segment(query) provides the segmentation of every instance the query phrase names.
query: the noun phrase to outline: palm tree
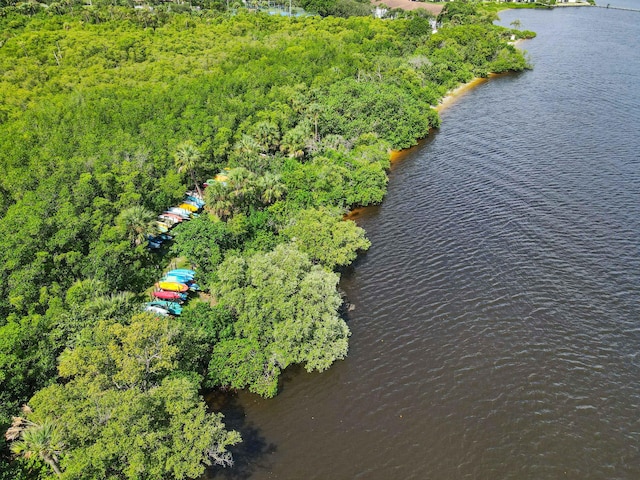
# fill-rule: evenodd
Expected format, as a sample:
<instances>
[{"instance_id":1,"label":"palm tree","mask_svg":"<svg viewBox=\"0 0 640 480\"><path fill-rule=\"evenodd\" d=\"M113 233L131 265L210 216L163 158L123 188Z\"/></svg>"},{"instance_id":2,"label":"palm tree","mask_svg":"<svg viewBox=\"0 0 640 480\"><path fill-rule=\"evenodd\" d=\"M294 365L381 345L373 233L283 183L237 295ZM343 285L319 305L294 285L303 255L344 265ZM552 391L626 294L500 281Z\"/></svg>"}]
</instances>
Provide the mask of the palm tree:
<instances>
[{"instance_id":1,"label":"palm tree","mask_svg":"<svg viewBox=\"0 0 640 480\"><path fill-rule=\"evenodd\" d=\"M255 139L258 143L262 152L267 153L277 148L280 138L280 132L278 127L275 123L267 121L261 121L254 125L253 132L254 130Z\"/></svg>"},{"instance_id":2,"label":"palm tree","mask_svg":"<svg viewBox=\"0 0 640 480\"><path fill-rule=\"evenodd\" d=\"M21 417L13 417L13 421L12 426L6 431L5 438L9 441L13 441L10 448L13 453L21 456L27 459L37 457L46 462L59 477L62 473L58 463L58 456L61 454L63 446L58 440L58 436L53 423L46 421L41 424L36 423ZM32 410L25 406L22 410L28 413Z\"/></svg>"},{"instance_id":3,"label":"palm tree","mask_svg":"<svg viewBox=\"0 0 640 480\"><path fill-rule=\"evenodd\" d=\"M291 92L288 99L288 102L292 109L294 113L298 114L302 113L305 109L307 104L309 103L309 98L300 90L306 90L307 86L302 85L297 85L291 88ZM296 88L299 86L300 89Z\"/></svg>"},{"instance_id":4,"label":"palm tree","mask_svg":"<svg viewBox=\"0 0 640 480\"><path fill-rule=\"evenodd\" d=\"M177 146L174 156L175 164L179 173L186 171L188 172L201 199L202 197L202 191L196 179L195 172L199 164L201 157L201 151L194 145L192 141L185 141Z\"/></svg>"},{"instance_id":5,"label":"palm tree","mask_svg":"<svg viewBox=\"0 0 640 480\"><path fill-rule=\"evenodd\" d=\"M232 214L233 208L233 204L230 198L229 189L226 184L219 182L213 182L205 191L205 209L223 220L224 220Z\"/></svg>"},{"instance_id":6,"label":"palm tree","mask_svg":"<svg viewBox=\"0 0 640 480\"><path fill-rule=\"evenodd\" d=\"M313 102L308 105L307 106L306 112L309 119L312 120L314 127L314 139L317 143L320 139L319 134L319 130L318 126L320 118L322 114L325 110L324 106L318 103Z\"/></svg>"},{"instance_id":7,"label":"palm tree","mask_svg":"<svg viewBox=\"0 0 640 480\"><path fill-rule=\"evenodd\" d=\"M143 243L146 239L148 235L153 235L157 234L157 228L155 222L155 214L144 207L140 205L135 205L121 212L116 220L116 224L122 227L128 235L131 242L132 246L137 246Z\"/></svg>"},{"instance_id":8,"label":"palm tree","mask_svg":"<svg viewBox=\"0 0 640 480\"><path fill-rule=\"evenodd\" d=\"M207 206L208 210L222 220L226 220L233 212L233 203L227 198L221 198L209 204L208 202Z\"/></svg>"},{"instance_id":9,"label":"palm tree","mask_svg":"<svg viewBox=\"0 0 640 480\"><path fill-rule=\"evenodd\" d=\"M134 294L130 292L125 291L109 294L111 295L101 295L91 301L86 307L87 314L101 320L106 319L110 319L121 318L134 309L137 300Z\"/></svg>"},{"instance_id":10,"label":"palm tree","mask_svg":"<svg viewBox=\"0 0 640 480\"><path fill-rule=\"evenodd\" d=\"M262 167L261 152L262 145L252 136L247 134L242 134L241 139L234 144L232 159L233 157L237 165L253 170L260 170Z\"/></svg>"},{"instance_id":11,"label":"palm tree","mask_svg":"<svg viewBox=\"0 0 640 480\"><path fill-rule=\"evenodd\" d=\"M293 158L301 158L304 154L305 139L310 135L305 135L305 129L303 125L299 125L285 133L280 144L280 150L284 153Z\"/></svg>"},{"instance_id":12,"label":"palm tree","mask_svg":"<svg viewBox=\"0 0 640 480\"><path fill-rule=\"evenodd\" d=\"M269 205L282 197L286 191L285 185L280 182L280 176L267 171L258 181L258 185L262 191L261 195L261 199L264 204Z\"/></svg>"},{"instance_id":13,"label":"palm tree","mask_svg":"<svg viewBox=\"0 0 640 480\"><path fill-rule=\"evenodd\" d=\"M228 184L230 188L231 200L235 208L238 209L249 205L254 200L254 196L256 184L256 175L251 171L242 167L237 167L229 171L228 180Z\"/></svg>"},{"instance_id":14,"label":"palm tree","mask_svg":"<svg viewBox=\"0 0 640 480\"><path fill-rule=\"evenodd\" d=\"M234 148L239 156L243 158L254 156L258 154L261 146L255 138L247 134L242 134L241 139L235 144Z\"/></svg>"}]
</instances>

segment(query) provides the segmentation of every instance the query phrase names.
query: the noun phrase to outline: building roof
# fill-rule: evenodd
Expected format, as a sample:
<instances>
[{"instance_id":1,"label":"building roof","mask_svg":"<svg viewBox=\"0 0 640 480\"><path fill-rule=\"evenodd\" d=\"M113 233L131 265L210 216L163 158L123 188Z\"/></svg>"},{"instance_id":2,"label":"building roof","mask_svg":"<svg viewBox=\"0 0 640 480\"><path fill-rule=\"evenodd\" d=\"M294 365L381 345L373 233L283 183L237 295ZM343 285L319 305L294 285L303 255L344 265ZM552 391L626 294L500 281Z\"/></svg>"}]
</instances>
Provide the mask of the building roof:
<instances>
[{"instance_id":1,"label":"building roof","mask_svg":"<svg viewBox=\"0 0 640 480\"><path fill-rule=\"evenodd\" d=\"M435 16L438 16L444 7L444 5L440 4L427 3L423 2L408 0L373 0L373 4L377 6L384 5L392 9L397 8L408 10L415 10L421 8L425 9L431 13Z\"/></svg>"}]
</instances>

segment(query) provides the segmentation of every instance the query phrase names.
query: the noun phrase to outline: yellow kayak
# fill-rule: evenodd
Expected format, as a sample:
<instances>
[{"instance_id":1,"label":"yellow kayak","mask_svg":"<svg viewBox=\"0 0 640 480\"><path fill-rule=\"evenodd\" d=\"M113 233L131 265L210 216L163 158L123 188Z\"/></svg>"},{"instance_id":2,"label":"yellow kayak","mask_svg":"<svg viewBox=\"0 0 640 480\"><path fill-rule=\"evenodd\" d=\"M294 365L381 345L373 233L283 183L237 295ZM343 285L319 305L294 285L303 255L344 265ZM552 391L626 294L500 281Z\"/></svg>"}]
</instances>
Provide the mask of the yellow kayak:
<instances>
[{"instance_id":1,"label":"yellow kayak","mask_svg":"<svg viewBox=\"0 0 640 480\"><path fill-rule=\"evenodd\" d=\"M157 287L163 290L169 291L180 292L185 292L190 288L186 285L181 283L175 282L165 282L161 281L156 284Z\"/></svg>"},{"instance_id":2,"label":"yellow kayak","mask_svg":"<svg viewBox=\"0 0 640 480\"><path fill-rule=\"evenodd\" d=\"M156 227L161 233L165 233L169 231L169 226L161 222L154 222L156 223Z\"/></svg>"},{"instance_id":3,"label":"yellow kayak","mask_svg":"<svg viewBox=\"0 0 640 480\"><path fill-rule=\"evenodd\" d=\"M185 203L181 203L183 204L178 205L178 209L179 208L190 211L191 212L196 212L198 211L198 207L195 206L190 204Z\"/></svg>"}]
</instances>

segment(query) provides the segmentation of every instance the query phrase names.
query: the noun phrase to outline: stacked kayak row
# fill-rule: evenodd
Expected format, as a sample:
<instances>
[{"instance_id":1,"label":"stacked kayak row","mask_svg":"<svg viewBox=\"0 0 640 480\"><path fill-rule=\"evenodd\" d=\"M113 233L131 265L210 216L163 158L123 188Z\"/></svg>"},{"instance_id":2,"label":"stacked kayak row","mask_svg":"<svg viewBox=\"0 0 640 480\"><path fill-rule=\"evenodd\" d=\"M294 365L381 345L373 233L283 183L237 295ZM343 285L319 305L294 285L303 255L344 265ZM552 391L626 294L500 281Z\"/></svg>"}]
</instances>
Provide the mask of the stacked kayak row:
<instances>
[{"instance_id":1,"label":"stacked kayak row","mask_svg":"<svg viewBox=\"0 0 640 480\"><path fill-rule=\"evenodd\" d=\"M174 226L190 219L198 216L198 213L204 205L204 201L198 196L196 192L187 192L183 201L176 206L168 209L158 216L156 222L156 226L159 234L147 237L148 245L150 249L155 250L160 249L164 242L169 241L173 238L169 233Z\"/></svg>"},{"instance_id":2,"label":"stacked kayak row","mask_svg":"<svg viewBox=\"0 0 640 480\"><path fill-rule=\"evenodd\" d=\"M183 305L188 299L189 292L196 292L201 290L195 279L196 271L187 269L173 269L166 273L155 285L151 301L144 304L143 310L163 316L179 316L182 312ZM183 201L178 205L167 210L158 216L156 224L160 234L148 239L150 249L159 249L164 241L171 240L170 230L176 225L197 216L204 205L204 201L194 192L187 192Z\"/></svg>"},{"instance_id":3,"label":"stacked kayak row","mask_svg":"<svg viewBox=\"0 0 640 480\"><path fill-rule=\"evenodd\" d=\"M155 285L156 289L152 292L153 300L145 304L145 310L154 313L162 315L172 315L179 316L182 312L182 306L188 299L188 292L196 292L200 290L200 286L196 283L195 279L196 271L185 269L175 269L170 271L161 279Z\"/></svg>"}]
</instances>

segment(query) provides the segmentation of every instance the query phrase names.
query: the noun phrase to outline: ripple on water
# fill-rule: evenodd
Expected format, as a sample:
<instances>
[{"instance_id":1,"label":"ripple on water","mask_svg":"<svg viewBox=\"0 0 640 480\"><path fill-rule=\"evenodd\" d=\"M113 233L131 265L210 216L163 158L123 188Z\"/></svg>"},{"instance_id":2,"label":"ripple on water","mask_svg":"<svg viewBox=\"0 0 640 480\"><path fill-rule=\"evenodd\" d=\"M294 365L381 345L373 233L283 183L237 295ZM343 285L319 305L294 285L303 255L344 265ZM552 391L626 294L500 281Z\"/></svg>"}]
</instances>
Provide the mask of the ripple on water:
<instances>
[{"instance_id":1,"label":"ripple on water","mask_svg":"<svg viewBox=\"0 0 640 480\"><path fill-rule=\"evenodd\" d=\"M352 334L349 358L321 375L293 374L275 402L240 395L243 413L275 447L252 462L247 478L482 479L640 479L640 162L637 130L640 120L640 23L621 23L622 13L593 9L557 9L553 11L502 12L504 23L520 17L524 27L538 31L538 39L524 44L536 63L533 72L496 78L482 84L444 112L442 129L392 168L388 197L380 208L364 211L358 220L374 244L345 274L341 284L356 309L348 314Z\"/></svg>"}]
</instances>

